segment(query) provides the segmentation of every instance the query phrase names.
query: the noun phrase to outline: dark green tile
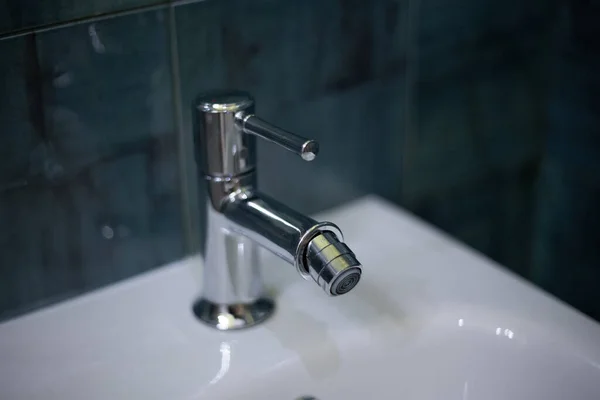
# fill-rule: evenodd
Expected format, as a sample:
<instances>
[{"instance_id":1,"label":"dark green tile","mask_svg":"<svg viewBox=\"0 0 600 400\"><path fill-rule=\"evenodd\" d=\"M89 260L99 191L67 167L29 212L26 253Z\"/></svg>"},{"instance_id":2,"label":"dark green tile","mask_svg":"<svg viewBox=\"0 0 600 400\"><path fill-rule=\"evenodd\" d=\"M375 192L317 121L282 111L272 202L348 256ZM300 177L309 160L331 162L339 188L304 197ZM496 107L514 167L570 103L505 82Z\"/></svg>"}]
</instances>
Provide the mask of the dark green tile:
<instances>
[{"instance_id":1,"label":"dark green tile","mask_svg":"<svg viewBox=\"0 0 600 400\"><path fill-rule=\"evenodd\" d=\"M39 35L37 43L41 81L43 92L46 135L51 139L56 152L60 154L64 166L70 171L76 171L98 161L111 159L115 154L145 151L163 138L174 135L171 77L166 14L162 11L151 11L53 30Z\"/></svg>"},{"instance_id":2,"label":"dark green tile","mask_svg":"<svg viewBox=\"0 0 600 400\"><path fill-rule=\"evenodd\" d=\"M0 63L0 90L3 94L0 98L0 125L2 129L0 136L0 194L5 189L19 185L25 180L30 169L30 156L39 146L41 139L36 133L31 120L32 116L35 112L35 104L30 105L32 94L28 90L29 84L26 71L29 63L35 62L36 56L33 36L26 36L14 39L0 41L0 52L4 61Z\"/></svg>"},{"instance_id":3,"label":"dark green tile","mask_svg":"<svg viewBox=\"0 0 600 400\"><path fill-rule=\"evenodd\" d=\"M0 112L3 126L12 127L1 132L2 149L11 148L0 169L0 176L15 176L26 181L27 185L0 193L0 217L7 221L1 237L0 265L7 266L0 276L0 282L9 281L11 290L0 294L0 315L9 315L15 311L60 299L131 276L179 258L183 253L180 204L177 144L174 120L167 19L163 11L149 11L85 24L75 25L0 43L5 55L11 50L13 65L3 64L4 85L12 95ZM9 266L20 266L14 272Z\"/></svg>"},{"instance_id":4,"label":"dark green tile","mask_svg":"<svg viewBox=\"0 0 600 400\"><path fill-rule=\"evenodd\" d=\"M416 122L416 129L408 138L407 150L408 164L404 174L404 196L410 201L438 190L477 181L493 174L511 172L540 159L543 145L546 112L544 99L537 89L539 81L526 68L518 69L506 68L496 73L493 77L479 76L461 79L441 79L417 86L417 96L412 115Z\"/></svg>"},{"instance_id":5,"label":"dark green tile","mask_svg":"<svg viewBox=\"0 0 600 400\"><path fill-rule=\"evenodd\" d=\"M32 120L37 109L28 74L28 66L36 57L33 36L27 36L0 42L0 51L4 60L0 65L0 89L3 94L0 98L0 218L2 224L0 231L0 315L5 311L36 300L43 297L43 284L40 266L42 255L38 246L39 230L35 229L35 222L40 216L36 202L40 197L33 198L21 195L31 182L30 176L36 162L33 156L43 145L43 138L37 133Z\"/></svg>"},{"instance_id":6,"label":"dark green tile","mask_svg":"<svg viewBox=\"0 0 600 400\"><path fill-rule=\"evenodd\" d=\"M86 18L158 4L168 2L163 0L95 0L87 1L65 0L0 0L0 33L35 28L41 26L66 22L79 19Z\"/></svg>"},{"instance_id":7,"label":"dark green tile","mask_svg":"<svg viewBox=\"0 0 600 400\"><path fill-rule=\"evenodd\" d=\"M404 76L393 79L372 82L341 93L330 94L311 101L301 102L282 111L265 109L264 113L266 118L297 133L315 138L320 144L320 153L315 161L307 163L269 143L260 143L258 162L259 180L262 190L289 204L306 211L315 211L331 207L367 193L376 193L390 198L398 193L401 178L402 146L404 119ZM311 182L309 187L293 182Z\"/></svg>"},{"instance_id":8,"label":"dark green tile","mask_svg":"<svg viewBox=\"0 0 600 400\"><path fill-rule=\"evenodd\" d=\"M536 221L533 235L534 241L531 279L544 289L596 319L600 319L600 297L597 286L600 276L598 244L600 240L598 229L600 222L600 213L597 208L600 201L600 184L596 174L590 174L589 170L579 170L579 166L575 166L557 157L548 157L543 163L537 188Z\"/></svg>"},{"instance_id":9,"label":"dark green tile","mask_svg":"<svg viewBox=\"0 0 600 400\"><path fill-rule=\"evenodd\" d=\"M381 77L402 73L405 67L406 27L406 7L403 1L354 2L322 1L247 1L226 0L203 2L176 7L177 34L182 92L182 101L185 113L194 96L199 92L217 88L248 90L267 109L280 109L299 101L315 99L325 94L339 92ZM185 115L184 122L187 126L189 118Z\"/></svg>"},{"instance_id":10,"label":"dark green tile","mask_svg":"<svg viewBox=\"0 0 600 400\"><path fill-rule=\"evenodd\" d=\"M450 79L453 75L470 76L481 74L493 75L497 70L521 63L530 57L532 53L541 52L543 37L552 25L552 18L555 8L554 2L539 0L525 2L514 0L507 2L492 0L473 1L423 0L419 4L418 20L415 24L415 38L418 49L419 69L419 79L423 81Z\"/></svg>"},{"instance_id":11,"label":"dark green tile","mask_svg":"<svg viewBox=\"0 0 600 400\"><path fill-rule=\"evenodd\" d=\"M0 2L0 33L4 33L5 32L10 31L13 24L12 19L9 12L9 5L7 0L3 0L1 1Z\"/></svg>"},{"instance_id":12,"label":"dark green tile","mask_svg":"<svg viewBox=\"0 0 600 400\"><path fill-rule=\"evenodd\" d=\"M436 190L432 190L418 199L402 204L408 209L427 221L447 232L454 237L521 275L527 276L530 270L532 218L535 195L534 191L537 169L530 165L517 170L501 174L488 174L477 180L465 182L455 182L452 187L440 187Z\"/></svg>"}]
</instances>

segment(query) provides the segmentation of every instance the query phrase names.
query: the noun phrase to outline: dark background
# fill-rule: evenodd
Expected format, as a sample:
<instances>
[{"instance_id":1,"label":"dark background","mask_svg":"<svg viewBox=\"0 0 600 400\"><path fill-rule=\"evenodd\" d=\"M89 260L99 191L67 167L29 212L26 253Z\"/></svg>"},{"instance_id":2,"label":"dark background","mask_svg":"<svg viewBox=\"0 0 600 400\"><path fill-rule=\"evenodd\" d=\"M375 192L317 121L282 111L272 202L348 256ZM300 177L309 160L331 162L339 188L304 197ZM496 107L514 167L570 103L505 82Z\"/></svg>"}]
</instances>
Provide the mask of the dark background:
<instances>
[{"instance_id":1,"label":"dark background","mask_svg":"<svg viewBox=\"0 0 600 400\"><path fill-rule=\"evenodd\" d=\"M248 89L257 99L257 112L267 120L319 140L323 151L315 162L306 164L267 144L260 144L260 184L266 192L302 211L313 212L374 192L408 209L595 318L600 318L599 264L600 184L600 5L599 1L435 0L217 0L174 2L147 0L40 1L0 0L0 318L6 318L157 267L199 250L202 203L192 159L189 104L197 92L218 88ZM310 180L312 187L288 184Z\"/></svg>"}]
</instances>

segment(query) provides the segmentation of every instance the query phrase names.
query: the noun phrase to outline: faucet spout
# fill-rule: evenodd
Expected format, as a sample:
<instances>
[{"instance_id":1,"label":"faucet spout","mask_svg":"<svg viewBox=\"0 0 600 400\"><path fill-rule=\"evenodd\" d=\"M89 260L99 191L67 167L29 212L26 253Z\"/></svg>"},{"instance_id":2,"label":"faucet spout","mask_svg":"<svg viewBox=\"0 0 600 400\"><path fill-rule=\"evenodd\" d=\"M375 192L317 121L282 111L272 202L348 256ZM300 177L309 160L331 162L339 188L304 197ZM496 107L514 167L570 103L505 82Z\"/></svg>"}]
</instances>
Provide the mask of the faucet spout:
<instances>
[{"instance_id":1,"label":"faucet spout","mask_svg":"<svg viewBox=\"0 0 600 400\"><path fill-rule=\"evenodd\" d=\"M328 295L335 296L345 293L354 287L360 279L361 266L354 254L347 245L343 243L343 234L336 225L328 221L318 222L263 194L256 193L250 197L232 201L225 205L223 212L226 219L230 222L232 230L252 240L294 266L304 279L313 279ZM346 279L340 287L341 280Z\"/></svg>"}]
</instances>

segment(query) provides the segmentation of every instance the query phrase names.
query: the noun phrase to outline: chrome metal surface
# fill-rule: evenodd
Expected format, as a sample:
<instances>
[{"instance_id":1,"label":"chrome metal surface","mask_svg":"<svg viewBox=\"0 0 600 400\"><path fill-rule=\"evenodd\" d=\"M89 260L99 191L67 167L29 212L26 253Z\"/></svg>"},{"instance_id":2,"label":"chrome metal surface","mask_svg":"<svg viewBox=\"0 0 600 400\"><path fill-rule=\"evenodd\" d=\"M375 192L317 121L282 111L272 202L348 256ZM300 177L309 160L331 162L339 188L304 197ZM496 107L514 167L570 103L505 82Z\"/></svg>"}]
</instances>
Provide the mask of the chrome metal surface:
<instances>
[{"instance_id":1,"label":"chrome metal surface","mask_svg":"<svg viewBox=\"0 0 600 400\"><path fill-rule=\"evenodd\" d=\"M268 141L279 145L287 150L297 154L307 161L311 161L315 159L319 151L319 147L316 141L299 136L275 126L259 118L252 114L248 114L240 111L236 116L241 125L244 132L258 136Z\"/></svg>"},{"instance_id":2,"label":"chrome metal surface","mask_svg":"<svg viewBox=\"0 0 600 400\"><path fill-rule=\"evenodd\" d=\"M199 176L217 177L227 179L252 171L256 166L255 136L244 134L234 116L240 111L253 112L254 101L249 95L243 92L215 92L199 96L196 101L194 116L194 135L196 164L199 168Z\"/></svg>"},{"instance_id":3,"label":"chrome metal surface","mask_svg":"<svg viewBox=\"0 0 600 400\"><path fill-rule=\"evenodd\" d=\"M353 288L360 278L361 268L353 253L343 242L342 232L331 222L318 222L257 191L256 186L255 140L257 136L278 144L308 160L314 159L318 152L318 145L315 141L303 138L266 123L253 115L254 102L248 94L241 92L216 92L200 96L195 104L194 128L195 152L199 175L205 178L207 186L207 222L204 234L205 242L202 298L194 305L194 312L200 320L220 330L244 328L265 320L274 310L274 303L266 298L258 258L258 245L265 248L296 267L302 277L313 280L329 295L343 294Z\"/></svg>"},{"instance_id":4,"label":"chrome metal surface","mask_svg":"<svg viewBox=\"0 0 600 400\"><path fill-rule=\"evenodd\" d=\"M336 235L330 231L323 231L322 233L314 237L308 245L306 253L306 265L308 266L309 274L318 285L329 294L334 296L343 294L349 291L359 282L362 271L361 266L354 254L347 245L340 241Z\"/></svg>"},{"instance_id":5,"label":"chrome metal surface","mask_svg":"<svg viewBox=\"0 0 600 400\"><path fill-rule=\"evenodd\" d=\"M205 244L203 278L203 298L218 304L228 304L251 303L262 295L264 291L258 257L258 244L247 237L233 231L223 215L209 205L207 209L207 230L205 234Z\"/></svg>"},{"instance_id":6,"label":"chrome metal surface","mask_svg":"<svg viewBox=\"0 0 600 400\"><path fill-rule=\"evenodd\" d=\"M209 325L221 330L233 330L247 328L262 322L269 318L273 313L275 309L275 303L270 298L259 298L251 303L229 304L221 304L211 302L205 299L201 299L196 302L193 307L193 311L197 318Z\"/></svg>"},{"instance_id":7,"label":"chrome metal surface","mask_svg":"<svg viewBox=\"0 0 600 400\"><path fill-rule=\"evenodd\" d=\"M319 222L296 211L263 194L256 192L246 198L228 203L223 210L223 215L231 222L230 229L250 239L296 267L298 271L306 280L309 276L309 272L304 255L311 239L326 230L334 232L341 238L343 234L336 225L327 221Z\"/></svg>"}]
</instances>

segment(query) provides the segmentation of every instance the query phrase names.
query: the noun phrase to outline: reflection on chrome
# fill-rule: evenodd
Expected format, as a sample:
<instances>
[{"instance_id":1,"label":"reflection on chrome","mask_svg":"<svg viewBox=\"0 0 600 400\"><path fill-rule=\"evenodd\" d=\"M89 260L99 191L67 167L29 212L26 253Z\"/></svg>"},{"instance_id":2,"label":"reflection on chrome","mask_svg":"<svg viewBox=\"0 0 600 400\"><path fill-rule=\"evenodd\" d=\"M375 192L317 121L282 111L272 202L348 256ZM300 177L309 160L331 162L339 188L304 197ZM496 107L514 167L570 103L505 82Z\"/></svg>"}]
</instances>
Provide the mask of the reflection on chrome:
<instances>
[{"instance_id":1,"label":"reflection on chrome","mask_svg":"<svg viewBox=\"0 0 600 400\"><path fill-rule=\"evenodd\" d=\"M224 314L221 314L217 316L217 327L220 329L227 329L227 328L230 324L230 319L231 319L228 315Z\"/></svg>"},{"instance_id":2,"label":"reflection on chrome","mask_svg":"<svg viewBox=\"0 0 600 400\"><path fill-rule=\"evenodd\" d=\"M216 383L225 376L228 371L230 366L231 354L231 345L227 342L222 342L220 347L221 357L221 365L220 369L215 376L209 383L210 386Z\"/></svg>"},{"instance_id":3,"label":"reflection on chrome","mask_svg":"<svg viewBox=\"0 0 600 400\"><path fill-rule=\"evenodd\" d=\"M336 296L349 292L360 280L362 268L354 253L344 242L342 233L335 224L325 221L319 222L298 212L257 190L256 138L262 138L296 154L306 161L314 160L318 152L318 142L282 130L254 116L254 101L249 94L240 92L212 92L199 97L194 109L194 142L198 173L207 186L206 197L206 222L203 226L204 250L203 289L202 296L193 306L194 313L201 321L220 330L241 329L261 323L274 313L275 305L264 286L259 263L258 251L261 246L293 266L304 279L314 281L327 295ZM290 184L312 189L310 181L295 182L291 180Z\"/></svg>"},{"instance_id":4,"label":"reflection on chrome","mask_svg":"<svg viewBox=\"0 0 600 400\"><path fill-rule=\"evenodd\" d=\"M462 318L458 320L458 326L461 327L464 325L464 318L463 320Z\"/></svg>"}]
</instances>

